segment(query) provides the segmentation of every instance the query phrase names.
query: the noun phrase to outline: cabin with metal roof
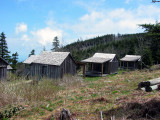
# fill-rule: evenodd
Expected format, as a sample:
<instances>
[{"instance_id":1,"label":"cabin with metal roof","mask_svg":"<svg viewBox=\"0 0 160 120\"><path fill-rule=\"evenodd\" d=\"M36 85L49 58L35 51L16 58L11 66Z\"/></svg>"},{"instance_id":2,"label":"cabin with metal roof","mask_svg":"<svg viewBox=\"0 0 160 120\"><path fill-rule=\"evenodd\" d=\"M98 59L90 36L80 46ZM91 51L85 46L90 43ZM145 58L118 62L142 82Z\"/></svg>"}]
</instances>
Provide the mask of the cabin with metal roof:
<instances>
[{"instance_id":1,"label":"cabin with metal roof","mask_svg":"<svg viewBox=\"0 0 160 120\"><path fill-rule=\"evenodd\" d=\"M50 52L44 51L39 54L41 55L32 55L22 63L26 64L26 69L28 69L28 72L26 74L30 75L32 77L38 77L40 80L43 77L51 78L52 79L62 78L64 74L70 74L75 75L76 73L76 64L71 55L69 52Z\"/></svg>"},{"instance_id":2,"label":"cabin with metal roof","mask_svg":"<svg viewBox=\"0 0 160 120\"><path fill-rule=\"evenodd\" d=\"M102 53L96 53L91 57L83 60L80 62L84 63L83 72L83 76L104 76L108 74L112 74L117 73L118 69L118 61L116 57L116 54Z\"/></svg>"},{"instance_id":3,"label":"cabin with metal roof","mask_svg":"<svg viewBox=\"0 0 160 120\"><path fill-rule=\"evenodd\" d=\"M126 56L120 59L120 68L123 69L134 69L132 70L140 68L142 61L141 60L141 56L137 55L126 55Z\"/></svg>"},{"instance_id":4,"label":"cabin with metal roof","mask_svg":"<svg viewBox=\"0 0 160 120\"><path fill-rule=\"evenodd\" d=\"M5 81L6 80L7 72L7 65L9 65L9 63L7 61L0 57L0 80Z\"/></svg>"}]
</instances>

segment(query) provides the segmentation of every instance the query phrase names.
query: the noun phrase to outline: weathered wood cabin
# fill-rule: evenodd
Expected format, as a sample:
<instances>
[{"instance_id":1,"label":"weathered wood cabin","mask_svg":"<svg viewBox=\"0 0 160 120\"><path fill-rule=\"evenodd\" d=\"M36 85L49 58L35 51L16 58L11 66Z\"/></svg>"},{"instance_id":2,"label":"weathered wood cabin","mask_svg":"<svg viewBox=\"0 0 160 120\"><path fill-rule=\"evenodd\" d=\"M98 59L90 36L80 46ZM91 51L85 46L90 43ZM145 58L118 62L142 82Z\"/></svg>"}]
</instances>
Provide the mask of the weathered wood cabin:
<instances>
[{"instance_id":1,"label":"weathered wood cabin","mask_svg":"<svg viewBox=\"0 0 160 120\"><path fill-rule=\"evenodd\" d=\"M14 69L9 65L7 65L7 71L10 72Z\"/></svg>"},{"instance_id":2,"label":"weathered wood cabin","mask_svg":"<svg viewBox=\"0 0 160 120\"><path fill-rule=\"evenodd\" d=\"M91 57L81 61L83 64L84 62L83 69L83 76L101 76L105 75L104 76L108 74L112 74L117 73L118 69L118 61L116 57L116 54L99 53L98 53L96 53Z\"/></svg>"},{"instance_id":3,"label":"weathered wood cabin","mask_svg":"<svg viewBox=\"0 0 160 120\"><path fill-rule=\"evenodd\" d=\"M42 79L40 78L45 77L53 79L62 78L64 74L68 74L75 75L76 73L76 64L71 55L69 52L50 52L44 51L39 54L41 55L33 55L31 56L22 63L26 64L26 68L28 72L25 74L27 74L32 77L38 77L38 79Z\"/></svg>"},{"instance_id":4,"label":"weathered wood cabin","mask_svg":"<svg viewBox=\"0 0 160 120\"><path fill-rule=\"evenodd\" d=\"M120 59L120 68L123 69L130 69L132 70L137 69L142 67L140 67L142 62L141 60L141 56L137 55L126 55L126 56Z\"/></svg>"},{"instance_id":5,"label":"weathered wood cabin","mask_svg":"<svg viewBox=\"0 0 160 120\"><path fill-rule=\"evenodd\" d=\"M9 65L7 61L0 57L0 80L6 81L4 80L6 80L7 72L7 65Z\"/></svg>"}]
</instances>

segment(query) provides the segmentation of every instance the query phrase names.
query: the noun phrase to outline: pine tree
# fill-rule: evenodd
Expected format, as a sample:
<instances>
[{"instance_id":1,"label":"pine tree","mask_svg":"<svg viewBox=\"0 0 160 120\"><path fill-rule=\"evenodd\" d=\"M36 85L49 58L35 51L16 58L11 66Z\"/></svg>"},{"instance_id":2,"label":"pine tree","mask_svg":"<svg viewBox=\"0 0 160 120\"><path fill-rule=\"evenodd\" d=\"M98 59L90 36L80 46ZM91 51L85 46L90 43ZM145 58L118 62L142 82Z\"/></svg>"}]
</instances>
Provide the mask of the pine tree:
<instances>
[{"instance_id":1,"label":"pine tree","mask_svg":"<svg viewBox=\"0 0 160 120\"><path fill-rule=\"evenodd\" d=\"M52 44L53 48L52 47L51 51L58 51L60 44L59 46L59 41L57 35L53 40Z\"/></svg>"},{"instance_id":2,"label":"pine tree","mask_svg":"<svg viewBox=\"0 0 160 120\"><path fill-rule=\"evenodd\" d=\"M35 50L33 49L29 55L30 58L31 55L35 55Z\"/></svg>"},{"instance_id":3,"label":"pine tree","mask_svg":"<svg viewBox=\"0 0 160 120\"><path fill-rule=\"evenodd\" d=\"M13 53L12 56L12 65L11 65L14 70L18 69L17 68L18 60L18 53L16 52L17 53Z\"/></svg>"},{"instance_id":4,"label":"pine tree","mask_svg":"<svg viewBox=\"0 0 160 120\"><path fill-rule=\"evenodd\" d=\"M10 57L9 53L10 53L8 50L8 48L6 40L5 34L2 32L0 36L0 57L1 57L9 62L10 62Z\"/></svg>"},{"instance_id":5,"label":"pine tree","mask_svg":"<svg viewBox=\"0 0 160 120\"><path fill-rule=\"evenodd\" d=\"M160 63L160 23L155 23L157 24L144 24L140 25L141 27L145 29L145 31L147 34L147 39L150 39L151 42L150 49L152 52L152 56L155 64L156 63Z\"/></svg>"}]
</instances>

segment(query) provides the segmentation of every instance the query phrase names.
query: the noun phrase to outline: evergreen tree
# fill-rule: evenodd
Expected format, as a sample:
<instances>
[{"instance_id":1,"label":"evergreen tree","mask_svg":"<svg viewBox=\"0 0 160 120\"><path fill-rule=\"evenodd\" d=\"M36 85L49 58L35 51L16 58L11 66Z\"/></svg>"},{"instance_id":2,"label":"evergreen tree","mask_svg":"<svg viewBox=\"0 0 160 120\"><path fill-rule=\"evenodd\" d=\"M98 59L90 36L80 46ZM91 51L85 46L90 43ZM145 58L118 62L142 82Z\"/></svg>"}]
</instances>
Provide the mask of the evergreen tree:
<instances>
[{"instance_id":1,"label":"evergreen tree","mask_svg":"<svg viewBox=\"0 0 160 120\"><path fill-rule=\"evenodd\" d=\"M5 34L2 32L0 36L0 57L1 57L9 62L10 62L10 57L9 53L10 53L8 50L8 48L6 40Z\"/></svg>"},{"instance_id":2,"label":"evergreen tree","mask_svg":"<svg viewBox=\"0 0 160 120\"><path fill-rule=\"evenodd\" d=\"M145 65L149 66L149 67L153 65L152 53L151 50L146 48L146 49L143 50L142 55L142 62L144 63L143 66L146 67Z\"/></svg>"},{"instance_id":3,"label":"evergreen tree","mask_svg":"<svg viewBox=\"0 0 160 120\"><path fill-rule=\"evenodd\" d=\"M35 50L33 49L29 55L30 58L31 55L35 55Z\"/></svg>"},{"instance_id":4,"label":"evergreen tree","mask_svg":"<svg viewBox=\"0 0 160 120\"><path fill-rule=\"evenodd\" d=\"M14 70L18 69L17 68L18 60L18 53L16 52L17 53L13 53L12 56L12 65L11 65Z\"/></svg>"},{"instance_id":5,"label":"evergreen tree","mask_svg":"<svg viewBox=\"0 0 160 120\"><path fill-rule=\"evenodd\" d=\"M50 50L54 51L58 51L59 47L59 41L57 35L53 40L52 44L53 48Z\"/></svg>"},{"instance_id":6,"label":"evergreen tree","mask_svg":"<svg viewBox=\"0 0 160 120\"><path fill-rule=\"evenodd\" d=\"M144 24L140 25L141 27L145 29L145 31L147 34L147 40L148 38L151 42L150 48L152 52L152 56L155 63L160 63L160 23L155 23L157 24Z\"/></svg>"}]
</instances>

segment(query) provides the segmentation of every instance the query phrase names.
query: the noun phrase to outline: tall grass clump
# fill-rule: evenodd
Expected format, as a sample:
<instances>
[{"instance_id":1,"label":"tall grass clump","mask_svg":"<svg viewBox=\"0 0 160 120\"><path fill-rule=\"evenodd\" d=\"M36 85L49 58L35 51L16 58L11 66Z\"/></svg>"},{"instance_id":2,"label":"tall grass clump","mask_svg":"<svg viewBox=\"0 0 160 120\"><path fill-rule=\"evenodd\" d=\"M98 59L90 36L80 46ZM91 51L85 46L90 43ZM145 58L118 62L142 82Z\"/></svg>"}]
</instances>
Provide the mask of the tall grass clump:
<instances>
[{"instance_id":1,"label":"tall grass clump","mask_svg":"<svg viewBox=\"0 0 160 120\"><path fill-rule=\"evenodd\" d=\"M2 108L7 105L9 104L13 104L18 102L19 100L20 102L20 97L16 95L15 91L13 90L13 86L11 86L11 84L6 83L8 82L0 82L0 108ZM14 87L15 89L15 86Z\"/></svg>"},{"instance_id":2,"label":"tall grass clump","mask_svg":"<svg viewBox=\"0 0 160 120\"><path fill-rule=\"evenodd\" d=\"M58 83L59 85L64 87L68 89L68 88L79 87L81 85L82 81L82 77L70 75L71 74L67 74L63 76L63 78L58 80Z\"/></svg>"},{"instance_id":3,"label":"tall grass clump","mask_svg":"<svg viewBox=\"0 0 160 120\"><path fill-rule=\"evenodd\" d=\"M16 87L15 86L15 90L14 90L16 95L18 96L18 95L24 100L22 101L29 102L35 102L42 101L46 100L53 99L55 98L58 92L59 89L59 85L58 87L57 84L52 80L46 79L44 79L40 81L33 84L33 82L28 84L24 83L24 82Z\"/></svg>"},{"instance_id":4,"label":"tall grass clump","mask_svg":"<svg viewBox=\"0 0 160 120\"><path fill-rule=\"evenodd\" d=\"M59 91L66 89L64 88L76 87L80 85L82 79L76 76L66 75L61 79L54 80L52 79L42 78L42 79L38 81L32 80L28 81L21 79L23 80L12 81L12 80L9 82L1 82L0 85L0 106L2 107L9 104L21 104L19 103L29 104L33 102L33 103L37 102L36 103L50 100L54 100L58 95ZM63 87L64 89L61 88Z\"/></svg>"}]
</instances>

